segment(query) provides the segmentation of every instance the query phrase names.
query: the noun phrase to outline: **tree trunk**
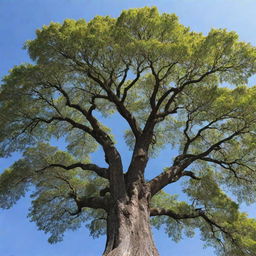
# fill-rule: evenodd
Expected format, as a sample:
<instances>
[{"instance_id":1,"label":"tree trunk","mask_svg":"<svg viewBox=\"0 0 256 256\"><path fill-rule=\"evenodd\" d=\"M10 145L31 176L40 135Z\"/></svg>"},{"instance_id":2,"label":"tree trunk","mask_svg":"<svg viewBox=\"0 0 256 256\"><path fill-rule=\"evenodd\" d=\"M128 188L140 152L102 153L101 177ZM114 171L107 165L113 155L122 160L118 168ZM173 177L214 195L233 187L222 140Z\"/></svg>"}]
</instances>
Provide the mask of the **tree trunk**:
<instances>
[{"instance_id":1,"label":"tree trunk","mask_svg":"<svg viewBox=\"0 0 256 256\"><path fill-rule=\"evenodd\" d=\"M118 202L110 211L108 215L107 232L107 239L105 251L103 255L106 256L160 256L154 244L152 236L151 229L149 221L149 210L148 201L145 197L139 200L136 195L136 199L132 199L126 204Z\"/></svg>"}]
</instances>

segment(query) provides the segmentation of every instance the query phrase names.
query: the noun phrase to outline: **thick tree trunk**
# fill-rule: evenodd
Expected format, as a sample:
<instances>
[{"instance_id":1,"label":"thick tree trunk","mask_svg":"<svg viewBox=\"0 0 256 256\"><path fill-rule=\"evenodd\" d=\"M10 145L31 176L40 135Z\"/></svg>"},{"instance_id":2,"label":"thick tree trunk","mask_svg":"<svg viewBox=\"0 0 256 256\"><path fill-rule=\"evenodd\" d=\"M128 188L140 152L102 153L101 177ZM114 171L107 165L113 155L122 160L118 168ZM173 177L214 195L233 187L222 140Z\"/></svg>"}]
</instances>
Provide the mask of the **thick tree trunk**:
<instances>
[{"instance_id":1,"label":"thick tree trunk","mask_svg":"<svg viewBox=\"0 0 256 256\"><path fill-rule=\"evenodd\" d=\"M107 241L104 256L160 256L154 244L151 231L149 220L149 212L148 203L146 198L139 199L136 196L136 199L132 199L126 204L118 202L110 211L108 216L107 237Z\"/></svg>"}]
</instances>

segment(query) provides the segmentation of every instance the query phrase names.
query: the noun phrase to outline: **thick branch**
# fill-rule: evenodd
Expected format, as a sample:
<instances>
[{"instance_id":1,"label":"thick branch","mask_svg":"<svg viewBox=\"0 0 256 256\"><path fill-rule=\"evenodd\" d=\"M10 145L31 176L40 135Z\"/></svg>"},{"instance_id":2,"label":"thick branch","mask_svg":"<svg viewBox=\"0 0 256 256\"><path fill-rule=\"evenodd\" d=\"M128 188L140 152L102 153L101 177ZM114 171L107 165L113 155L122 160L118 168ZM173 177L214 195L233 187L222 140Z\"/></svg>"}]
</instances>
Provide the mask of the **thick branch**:
<instances>
[{"instance_id":1,"label":"thick branch","mask_svg":"<svg viewBox=\"0 0 256 256\"><path fill-rule=\"evenodd\" d=\"M125 83L128 73L130 67L130 63L127 63L126 66L125 70L123 72L124 74L121 80L117 86L116 94L118 98L120 98L121 90L122 85Z\"/></svg>"},{"instance_id":2,"label":"thick branch","mask_svg":"<svg viewBox=\"0 0 256 256\"><path fill-rule=\"evenodd\" d=\"M108 208L108 204L106 198L100 197L78 197L76 194L70 193L70 197L73 198L77 206L77 210L74 212L72 212L68 211L70 215L77 215L81 212L83 208L102 209L107 210Z\"/></svg>"},{"instance_id":3,"label":"thick branch","mask_svg":"<svg viewBox=\"0 0 256 256\"><path fill-rule=\"evenodd\" d=\"M112 143L110 146L107 140L109 136L105 137L104 134L99 134L93 130L69 118L57 117L53 117L49 119L36 118L34 121L37 123L40 122L50 123L56 120L59 121L66 121L75 127L81 129L86 132L90 134L97 141L101 144L103 144L103 148L108 162L109 164L109 177L111 189L111 194L115 197L125 197L126 195L124 178L123 174L123 170L121 158L119 153L113 145Z\"/></svg>"},{"instance_id":4,"label":"thick branch","mask_svg":"<svg viewBox=\"0 0 256 256\"><path fill-rule=\"evenodd\" d=\"M61 180L67 184L69 188L69 192L68 194L70 198L73 198L77 206L77 210L76 211L72 213L69 211L68 211L70 215L76 215L80 213L82 209L82 208L86 207L96 209L103 209L107 210L108 206L107 198L103 197L95 197L81 196L83 197L78 196L76 189L73 185L68 178L65 177L60 174L56 174L52 176L54 177Z\"/></svg>"},{"instance_id":5,"label":"thick branch","mask_svg":"<svg viewBox=\"0 0 256 256\"><path fill-rule=\"evenodd\" d=\"M214 238L220 243L224 250L225 250L225 241L222 241L219 237L214 234L217 232L222 232L226 237L226 238L230 239L234 246L236 246L242 253L242 250L238 242L234 237L232 233L224 227L216 222L215 220L207 216L207 214L201 209L193 209L195 210L188 212L190 213L185 213L179 214L181 213L176 213L173 211L169 209L157 208L151 208L150 211L150 216L167 216L172 218L178 221L188 219L201 218L208 224L210 228Z\"/></svg>"},{"instance_id":6,"label":"thick branch","mask_svg":"<svg viewBox=\"0 0 256 256\"><path fill-rule=\"evenodd\" d=\"M177 166L173 166L159 175L154 178L148 182L149 188L150 186L151 196L153 196L154 195L167 185L171 183L176 181L175 177L176 175L180 170Z\"/></svg>"},{"instance_id":7,"label":"thick branch","mask_svg":"<svg viewBox=\"0 0 256 256\"><path fill-rule=\"evenodd\" d=\"M201 180L201 178L197 176L191 171L183 171L181 176L187 176L195 180Z\"/></svg>"},{"instance_id":8,"label":"thick branch","mask_svg":"<svg viewBox=\"0 0 256 256\"><path fill-rule=\"evenodd\" d=\"M150 103L152 110L155 109L156 103L156 98L160 85L160 80L158 75L155 70L152 62L150 62L150 67L153 75L155 79L155 83L152 94L151 95L150 99Z\"/></svg>"},{"instance_id":9,"label":"thick branch","mask_svg":"<svg viewBox=\"0 0 256 256\"><path fill-rule=\"evenodd\" d=\"M199 212L197 211L196 213L196 211L192 213L178 214L173 211L169 209L159 208L151 208L150 211L150 216L168 216L176 220L179 220L192 218L196 218L201 216Z\"/></svg>"},{"instance_id":10,"label":"thick branch","mask_svg":"<svg viewBox=\"0 0 256 256\"><path fill-rule=\"evenodd\" d=\"M212 68L212 69L207 72L206 72L197 79L191 80L189 80L185 82L178 87L177 88L173 87L168 90L161 96L156 104L152 104L155 102L151 102L151 105L153 108L147 119L145 126L143 130L143 135L146 137L151 138L151 137L153 133L155 124L160 120L160 121L168 115L168 114L175 113L179 107L177 105L173 110L169 110L169 108L174 101L176 100L176 96L182 92L186 86L192 84L201 82L204 78L211 74L216 72L220 69L216 69ZM161 107L162 103L167 99L170 94L172 94L170 98L168 99L166 107L164 111L160 115L160 117L158 112ZM157 91L157 85L151 97L151 101L154 99L154 95ZM160 81L156 80L156 83ZM157 79L156 74L155 75L156 79ZM151 141L148 142L151 143Z\"/></svg>"},{"instance_id":11,"label":"thick branch","mask_svg":"<svg viewBox=\"0 0 256 256\"><path fill-rule=\"evenodd\" d=\"M92 101L92 106L88 111L81 106L82 105L72 103L69 94L62 88L61 83L58 82L58 86L48 82L49 85L55 88L63 95L66 100L66 105L80 112L89 122L92 127L88 132L103 148L107 161L110 166L109 171L109 179L111 184L112 194L115 197L125 197L126 193L125 189L123 173L123 169L121 157L114 145L114 143L109 135L101 128L99 123L97 119L92 115L92 112L96 106ZM102 84L100 80L92 75L88 70L87 73L90 78L94 78L95 81ZM80 66L84 66L80 63L79 64Z\"/></svg>"},{"instance_id":12,"label":"thick branch","mask_svg":"<svg viewBox=\"0 0 256 256\"><path fill-rule=\"evenodd\" d=\"M184 170L177 166L172 166L174 167L171 167L167 170L148 182L149 188L150 186L151 196L153 196L154 195L162 189L167 185L171 183L175 182L184 176L187 176L191 178L196 180L200 180L201 178L196 176L192 171L182 171Z\"/></svg>"},{"instance_id":13,"label":"thick branch","mask_svg":"<svg viewBox=\"0 0 256 256\"><path fill-rule=\"evenodd\" d=\"M82 198L78 198L78 206L80 206L82 208L86 207L96 209L105 209L105 211L108 207L108 205L105 198L99 197L80 197Z\"/></svg>"}]
</instances>

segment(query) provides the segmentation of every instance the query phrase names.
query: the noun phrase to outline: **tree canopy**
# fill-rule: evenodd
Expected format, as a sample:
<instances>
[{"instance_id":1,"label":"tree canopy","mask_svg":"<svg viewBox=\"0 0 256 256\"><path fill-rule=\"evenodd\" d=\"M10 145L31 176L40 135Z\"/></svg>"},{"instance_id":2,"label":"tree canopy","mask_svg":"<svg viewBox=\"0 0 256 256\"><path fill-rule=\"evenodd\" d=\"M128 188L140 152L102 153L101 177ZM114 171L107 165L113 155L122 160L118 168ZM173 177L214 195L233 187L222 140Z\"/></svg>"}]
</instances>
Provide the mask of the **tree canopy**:
<instances>
[{"instance_id":1,"label":"tree canopy","mask_svg":"<svg viewBox=\"0 0 256 256\"><path fill-rule=\"evenodd\" d=\"M117 202L128 202L136 194L149 200L149 211L152 225L156 227L164 226L166 233L176 242L184 236L193 236L195 230L200 229L202 240L208 245L213 246L220 255L231 256L256 255L256 221L239 210L240 202L255 203L256 197L256 87L247 85L248 78L256 73L256 48L247 43L239 41L237 33L215 28L206 35L194 32L179 23L178 18L173 14L160 14L156 8L146 8L123 11L118 18L96 16L92 21L66 19L62 24L54 22L37 30L35 39L26 42L26 47L33 63L15 66L3 80L0 89L0 157L6 157L18 150L24 155L0 175L0 207L8 209L28 191L32 191L32 204L28 215L40 229L50 234L49 242L53 243L61 240L64 232L69 229L73 230L85 223L93 236L106 234L108 210ZM132 153L128 169L124 171L122 157L115 145L115 138L110 129L103 124L101 116L108 117L118 115L127 122L129 128L124 134L124 139ZM150 180L144 176L149 157L157 157L157 153L167 147L174 148L175 156L165 155L171 162L159 175ZM179 201L177 196L164 192L164 187L183 179L183 191L188 197L187 201ZM106 166L102 167L91 161L90 155L100 147L104 150ZM52 138L65 139L66 147L64 151L50 145Z\"/></svg>"}]
</instances>

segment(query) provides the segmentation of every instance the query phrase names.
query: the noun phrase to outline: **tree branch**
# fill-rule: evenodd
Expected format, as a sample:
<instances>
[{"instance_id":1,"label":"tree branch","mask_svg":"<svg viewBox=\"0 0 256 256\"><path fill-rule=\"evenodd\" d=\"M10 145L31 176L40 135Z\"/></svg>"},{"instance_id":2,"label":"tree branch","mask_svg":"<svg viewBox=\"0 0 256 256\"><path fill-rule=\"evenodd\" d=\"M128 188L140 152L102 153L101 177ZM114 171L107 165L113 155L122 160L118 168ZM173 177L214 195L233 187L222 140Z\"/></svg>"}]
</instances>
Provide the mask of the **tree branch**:
<instances>
[{"instance_id":1,"label":"tree branch","mask_svg":"<svg viewBox=\"0 0 256 256\"><path fill-rule=\"evenodd\" d=\"M200 211L196 212L196 211L192 213L178 214L173 211L173 210L161 208L151 208L150 211L150 216L168 216L176 220L188 219L192 218L196 218L201 216L199 212Z\"/></svg>"},{"instance_id":2,"label":"tree branch","mask_svg":"<svg viewBox=\"0 0 256 256\"><path fill-rule=\"evenodd\" d=\"M119 113L120 113L129 124L136 138L140 135L141 132L136 120L133 116L123 104L126 96L123 96L121 100L119 100L119 99L110 88L110 83L107 83L107 80L103 78L104 82L102 81L91 72L96 72L95 67L87 61L86 60L87 68L85 65L74 58L64 53L62 53L63 56L74 61L75 64L82 68L82 71L86 73L88 77L98 84L107 94L109 98L109 100L115 104ZM129 86L124 89L124 95L126 95L128 91L138 80L142 71L139 70L140 64L137 69L137 77L131 82ZM72 103L73 107L77 108L74 103L73 105ZM95 124L95 120L91 119L91 116L90 118ZM111 83L113 82L113 81L114 80L110 79ZM78 108L79 111L81 111L81 108ZM83 110L82 113L84 112Z\"/></svg>"},{"instance_id":3,"label":"tree branch","mask_svg":"<svg viewBox=\"0 0 256 256\"><path fill-rule=\"evenodd\" d=\"M128 92L136 83L139 79L141 75L141 73L148 67L143 67L141 68L142 65L144 61L144 58L142 61L138 62L137 63L136 71L136 75L134 79L124 88L123 94L121 98L121 102L124 103L126 98L128 94Z\"/></svg>"},{"instance_id":4,"label":"tree branch","mask_svg":"<svg viewBox=\"0 0 256 256\"><path fill-rule=\"evenodd\" d=\"M47 123L49 124L55 121L62 121L66 122L70 124L75 128L76 128L80 129L89 134L93 137L94 137L93 132L94 131L87 126L80 123L78 123L72 119L67 117L53 116L52 118L46 119L38 117L33 118L27 117L33 121L32 126L32 128L36 127L40 122Z\"/></svg>"},{"instance_id":5,"label":"tree branch","mask_svg":"<svg viewBox=\"0 0 256 256\"><path fill-rule=\"evenodd\" d=\"M109 100L115 104L119 113L120 113L123 118L127 121L131 128L136 139L137 138L140 136L141 132L141 130L137 123L136 119L134 117L130 112L124 105L124 97L120 101L118 98L112 91L110 88L110 85L106 85L99 79L92 75L90 71L88 69L87 72L88 76L100 85L103 90L107 93ZM125 88L127 90L125 90L124 94L125 96L125 92L127 93L128 89L130 88L136 83L140 76L140 72L135 79L131 82L129 86Z\"/></svg>"},{"instance_id":6,"label":"tree branch","mask_svg":"<svg viewBox=\"0 0 256 256\"><path fill-rule=\"evenodd\" d=\"M106 179L109 179L109 176L108 169L104 168L102 168L94 164L87 164L79 163L75 163L68 166L67 166L60 164L51 164L39 170L36 171L39 172L40 172L50 168L57 167L62 168L66 170L70 170L76 168L80 168L84 170L87 170L94 171L97 175Z\"/></svg>"},{"instance_id":7,"label":"tree branch","mask_svg":"<svg viewBox=\"0 0 256 256\"><path fill-rule=\"evenodd\" d=\"M217 228L220 231L230 238L235 245L237 245L237 244L231 233L228 232L224 227L220 225L212 219L208 217L204 211L200 209L196 209L192 212L187 214L187 213L182 214L176 213L173 211L169 209L159 208L151 208L150 211L150 216L168 216L176 220L180 220L197 218L199 217L203 219L208 223L212 230L213 232L213 227Z\"/></svg>"},{"instance_id":8,"label":"tree branch","mask_svg":"<svg viewBox=\"0 0 256 256\"><path fill-rule=\"evenodd\" d=\"M210 158L212 157L201 157L200 160L208 162L217 164L218 165L227 170L231 171L236 179L242 180L251 183L253 183L253 180L251 180L245 177L240 177L237 173L235 169L233 167L234 164L239 165L246 168L252 172L255 172L255 170L254 170L245 164L238 162L237 160L229 162L221 160Z\"/></svg>"},{"instance_id":9,"label":"tree branch","mask_svg":"<svg viewBox=\"0 0 256 256\"><path fill-rule=\"evenodd\" d=\"M77 206L77 210L74 212L72 212L68 211L70 215L77 215L81 212L83 208L102 209L106 210L107 211L109 206L108 205L106 198L102 197L85 197L87 196L82 197L78 197L76 194L70 193L70 197L73 198Z\"/></svg>"},{"instance_id":10,"label":"tree branch","mask_svg":"<svg viewBox=\"0 0 256 256\"><path fill-rule=\"evenodd\" d=\"M70 198L74 199L75 202L77 206L77 210L76 211L72 213L69 211L68 211L70 215L75 215L79 214L82 210L82 208L89 207L87 208L98 209L102 209L107 210L109 206L108 205L107 198L103 197L95 197L81 196L83 197L78 196L76 189L71 183L68 178L65 177L60 174L55 174L54 177L63 181L68 185L69 189L69 190L68 194Z\"/></svg>"},{"instance_id":11,"label":"tree branch","mask_svg":"<svg viewBox=\"0 0 256 256\"><path fill-rule=\"evenodd\" d=\"M196 176L192 171L183 171L181 175L182 176L186 176L190 177L195 180L201 180L201 178Z\"/></svg>"},{"instance_id":12,"label":"tree branch","mask_svg":"<svg viewBox=\"0 0 256 256\"><path fill-rule=\"evenodd\" d=\"M150 188L151 195L152 197L163 188L167 185L171 183L176 181L179 177L176 177L177 173L180 173L180 169L178 166L174 166L172 167L171 167L167 170L163 172L151 180L147 183Z\"/></svg>"},{"instance_id":13,"label":"tree branch","mask_svg":"<svg viewBox=\"0 0 256 256\"><path fill-rule=\"evenodd\" d=\"M246 127L244 127L238 131L235 132L229 136L212 145L212 146L205 151L197 155L190 154L180 155L179 156L175 158L174 165L166 171L157 176L150 181L148 183L151 189L151 194L152 196L162 189L167 185L176 181L181 177L183 176L190 176L193 174L189 175L189 172L185 172L185 175L183 175L183 170L189 166L193 162L206 156L222 144L232 139L236 136L240 135Z\"/></svg>"},{"instance_id":14,"label":"tree branch","mask_svg":"<svg viewBox=\"0 0 256 256\"><path fill-rule=\"evenodd\" d=\"M204 211L200 209L195 209L193 212L189 213L180 214L173 211L169 209L159 208L151 208L150 211L150 216L168 216L176 220L181 220L201 217L203 219L212 227L214 227L218 228L218 230L222 232L226 235L231 238L233 242L235 241L231 234L223 227L216 222L212 219L208 217Z\"/></svg>"}]
</instances>

